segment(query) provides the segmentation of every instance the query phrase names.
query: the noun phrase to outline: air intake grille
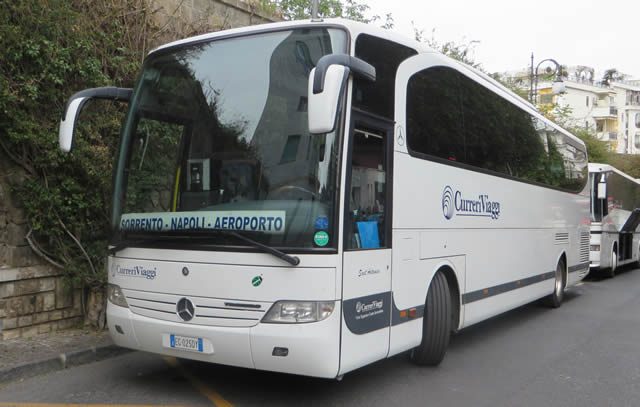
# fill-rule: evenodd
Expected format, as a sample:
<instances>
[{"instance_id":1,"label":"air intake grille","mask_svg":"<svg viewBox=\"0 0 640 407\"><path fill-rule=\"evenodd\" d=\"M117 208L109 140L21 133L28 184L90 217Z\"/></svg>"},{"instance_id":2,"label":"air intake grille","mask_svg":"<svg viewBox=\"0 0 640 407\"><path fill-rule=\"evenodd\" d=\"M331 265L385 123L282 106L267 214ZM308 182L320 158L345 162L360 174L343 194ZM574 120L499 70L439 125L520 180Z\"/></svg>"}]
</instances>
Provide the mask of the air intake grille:
<instances>
[{"instance_id":1,"label":"air intake grille","mask_svg":"<svg viewBox=\"0 0 640 407\"><path fill-rule=\"evenodd\" d=\"M568 244L569 242L569 233L567 232L559 232L555 234L555 244Z\"/></svg>"},{"instance_id":2,"label":"air intake grille","mask_svg":"<svg viewBox=\"0 0 640 407\"><path fill-rule=\"evenodd\" d=\"M133 313L147 317L175 322L185 322L177 315L176 304L181 298L186 297L190 299L195 307L195 316L188 323L199 325L233 327L249 327L257 324L271 305L271 303L249 302L239 300L177 295L123 289L129 307Z\"/></svg>"}]
</instances>

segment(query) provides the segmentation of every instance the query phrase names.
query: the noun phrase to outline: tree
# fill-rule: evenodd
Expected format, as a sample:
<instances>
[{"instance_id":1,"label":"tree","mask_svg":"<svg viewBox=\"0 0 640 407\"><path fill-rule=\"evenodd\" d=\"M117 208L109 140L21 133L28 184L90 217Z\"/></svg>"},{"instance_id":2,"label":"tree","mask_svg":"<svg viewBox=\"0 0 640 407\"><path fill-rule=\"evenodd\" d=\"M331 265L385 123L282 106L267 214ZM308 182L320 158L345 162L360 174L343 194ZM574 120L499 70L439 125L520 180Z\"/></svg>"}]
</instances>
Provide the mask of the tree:
<instances>
[{"instance_id":1,"label":"tree","mask_svg":"<svg viewBox=\"0 0 640 407\"><path fill-rule=\"evenodd\" d=\"M366 18L365 14L370 8L368 5L359 3L354 0L320 0L318 7L318 17L322 18L341 17L366 23L374 21L380 17ZM262 7L273 12L280 13L285 20L291 20L310 19L312 10L312 0L262 0Z\"/></svg>"},{"instance_id":2,"label":"tree","mask_svg":"<svg viewBox=\"0 0 640 407\"><path fill-rule=\"evenodd\" d=\"M452 58L478 69L482 70L481 64L475 61L473 55L475 48L481 41L475 40L465 40L461 43L457 43L453 41L449 41L441 43L435 39L435 27L431 32L431 38L425 38L424 29L418 29L412 20L412 24L414 31L414 37L417 41L426 43L430 47Z\"/></svg>"},{"instance_id":3,"label":"tree","mask_svg":"<svg viewBox=\"0 0 640 407\"><path fill-rule=\"evenodd\" d=\"M576 124L571 118L572 109L568 106L559 106L557 103L552 105L545 105L538 107L542 114L582 140L586 145L588 156L588 162L594 162L611 164L614 155L610 151L608 143L597 138L592 129L574 125Z\"/></svg>"},{"instance_id":4,"label":"tree","mask_svg":"<svg viewBox=\"0 0 640 407\"><path fill-rule=\"evenodd\" d=\"M178 31L170 24L158 27L151 16L155 13L139 0L0 0L0 121L0 160L8 160L24 174L12 189L25 210L28 230L26 240L35 252L63 273L71 284L100 289L106 281L105 262L110 227L111 179L110 174L119 140L119 128L127 106L106 102L89 103L84 109L77 128L74 149L71 154L61 154L57 143L59 123L65 100L76 90L104 86L132 87L140 68L141 61L154 41L161 35L174 39L184 37L186 33ZM190 35L210 30L214 27L183 25Z\"/></svg>"},{"instance_id":5,"label":"tree","mask_svg":"<svg viewBox=\"0 0 640 407\"><path fill-rule=\"evenodd\" d=\"M607 69L603 75L601 83L606 86L609 86L611 82L623 80L626 76L626 75L621 73L615 68L610 68L612 69Z\"/></svg>"}]
</instances>

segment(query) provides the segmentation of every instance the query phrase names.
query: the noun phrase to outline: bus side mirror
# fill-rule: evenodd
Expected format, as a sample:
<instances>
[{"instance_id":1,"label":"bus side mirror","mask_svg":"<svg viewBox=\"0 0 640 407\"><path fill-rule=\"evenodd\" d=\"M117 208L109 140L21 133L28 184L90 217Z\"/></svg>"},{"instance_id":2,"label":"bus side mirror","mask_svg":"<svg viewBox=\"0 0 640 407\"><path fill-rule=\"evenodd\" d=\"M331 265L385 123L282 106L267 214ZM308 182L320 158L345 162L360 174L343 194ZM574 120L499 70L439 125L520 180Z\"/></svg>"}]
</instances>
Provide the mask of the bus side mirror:
<instances>
[{"instance_id":1,"label":"bus side mirror","mask_svg":"<svg viewBox=\"0 0 640 407\"><path fill-rule=\"evenodd\" d=\"M343 54L328 54L319 59L316 66L310 73L308 85L308 109L309 133L314 134L325 134L335 130L340 99L347 81L350 72L360 75L369 80L376 81L376 71L374 67L358 58Z\"/></svg>"},{"instance_id":2,"label":"bus side mirror","mask_svg":"<svg viewBox=\"0 0 640 407\"><path fill-rule=\"evenodd\" d=\"M70 152L74 136L77 119L80 112L87 101L93 98L120 101L129 101L132 93L132 89L111 87L102 87L83 90L71 96L65 105L59 129L59 146L63 152Z\"/></svg>"},{"instance_id":3,"label":"bus side mirror","mask_svg":"<svg viewBox=\"0 0 640 407\"><path fill-rule=\"evenodd\" d=\"M600 182L602 183L598 183L598 187L597 198L600 199L607 199L607 184L604 182Z\"/></svg>"},{"instance_id":4,"label":"bus side mirror","mask_svg":"<svg viewBox=\"0 0 640 407\"><path fill-rule=\"evenodd\" d=\"M308 88L308 111L309 133L314 134L320 134L329 133L335 130L340 97L343 93L344 87L346 85L349 73L349 69L343 66L337 65L332 65L328 67L325 76L324 89L318 93L314 93L313 86L316 68L311 71Z\"/></svg>"}]
</instances>

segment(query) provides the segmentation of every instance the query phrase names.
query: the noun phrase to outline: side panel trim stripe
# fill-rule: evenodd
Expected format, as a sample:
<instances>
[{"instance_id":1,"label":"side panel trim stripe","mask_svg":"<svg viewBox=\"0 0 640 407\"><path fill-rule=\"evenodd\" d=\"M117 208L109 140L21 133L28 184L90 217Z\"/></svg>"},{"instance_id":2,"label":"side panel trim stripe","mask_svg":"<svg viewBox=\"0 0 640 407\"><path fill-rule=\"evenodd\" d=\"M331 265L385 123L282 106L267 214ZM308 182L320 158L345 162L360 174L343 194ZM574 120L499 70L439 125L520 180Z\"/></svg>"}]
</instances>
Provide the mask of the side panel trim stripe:
<instances>
[{"instance_id":1,"label":"side panel trim stripe","mask_svg":"<svg viewBox=\"0 0 640 407\"><path fill-rule=\"evenodd\" d=\"M514 290L555 278L555 271L551 271L523 279L522 279L467 293L462 295L462 304L464 305L485 299ZM401 312L406 310L401 310L397 308L394 297L392 300L392 326L394 326L414 319L423 317L425 308L424 304L416 306L416 317L411 318L406 315L401 317ZM589 263L583 263L568 267L568 272L571 273L584 270L589 268Z\"/></svg>"},{"instance_id":2,"label":"side panel trim stripe","mask_svg":"<svg viewBox=\"0 0 640 407\"><path fill-rule=\"evenodd\" d=\"M568 267L568 272L571 273L583 270L584 269L588 269L590 265L590 262L587 262L583 263Z\"/></svg>"},{"instance_id":3,"label":"side panel trim stripe","mask_svg":"<svg viewBox=\"0 0 640 407\"><path fill-rule=\"evenodd\" d=\"M511 291L517 289L521 288L547 280L555 278L555 271L551 271L530 277L490 287L467 293L462 295L462 304L467 304Z\"/></svg>"}]
</instances>

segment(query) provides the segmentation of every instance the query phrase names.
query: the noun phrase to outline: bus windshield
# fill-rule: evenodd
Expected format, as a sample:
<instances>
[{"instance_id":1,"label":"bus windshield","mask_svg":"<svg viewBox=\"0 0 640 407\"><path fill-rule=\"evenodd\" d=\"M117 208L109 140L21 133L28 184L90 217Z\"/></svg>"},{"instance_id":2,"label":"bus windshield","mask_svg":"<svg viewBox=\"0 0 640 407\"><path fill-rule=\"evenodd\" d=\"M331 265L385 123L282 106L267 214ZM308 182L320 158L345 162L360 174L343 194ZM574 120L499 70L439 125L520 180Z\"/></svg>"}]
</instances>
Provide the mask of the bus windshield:
<instances>
[{"instance_id":1,"label":"bus windshield","mask_svg":"<svg viewBox=\"0 0 640 407\"><path fill-rule=\"evenodd\" d=\"M190 230L198 230L198 236L211 229L233 230L267 245L296 248L335 247L334 229L337 213L337 195L339 132L313 136L308 133L307 104L307 86L309 74L319 58L330 53L346 53L347 35L342 30L314 27L244 36L173 47L151 54L145 62L141 76L134 92L123 132L114 185L113 226L116 232L134 232L138 235L188 234ZM229 234L211 233L224 245Z\"/></svg>"}]
</instances>

